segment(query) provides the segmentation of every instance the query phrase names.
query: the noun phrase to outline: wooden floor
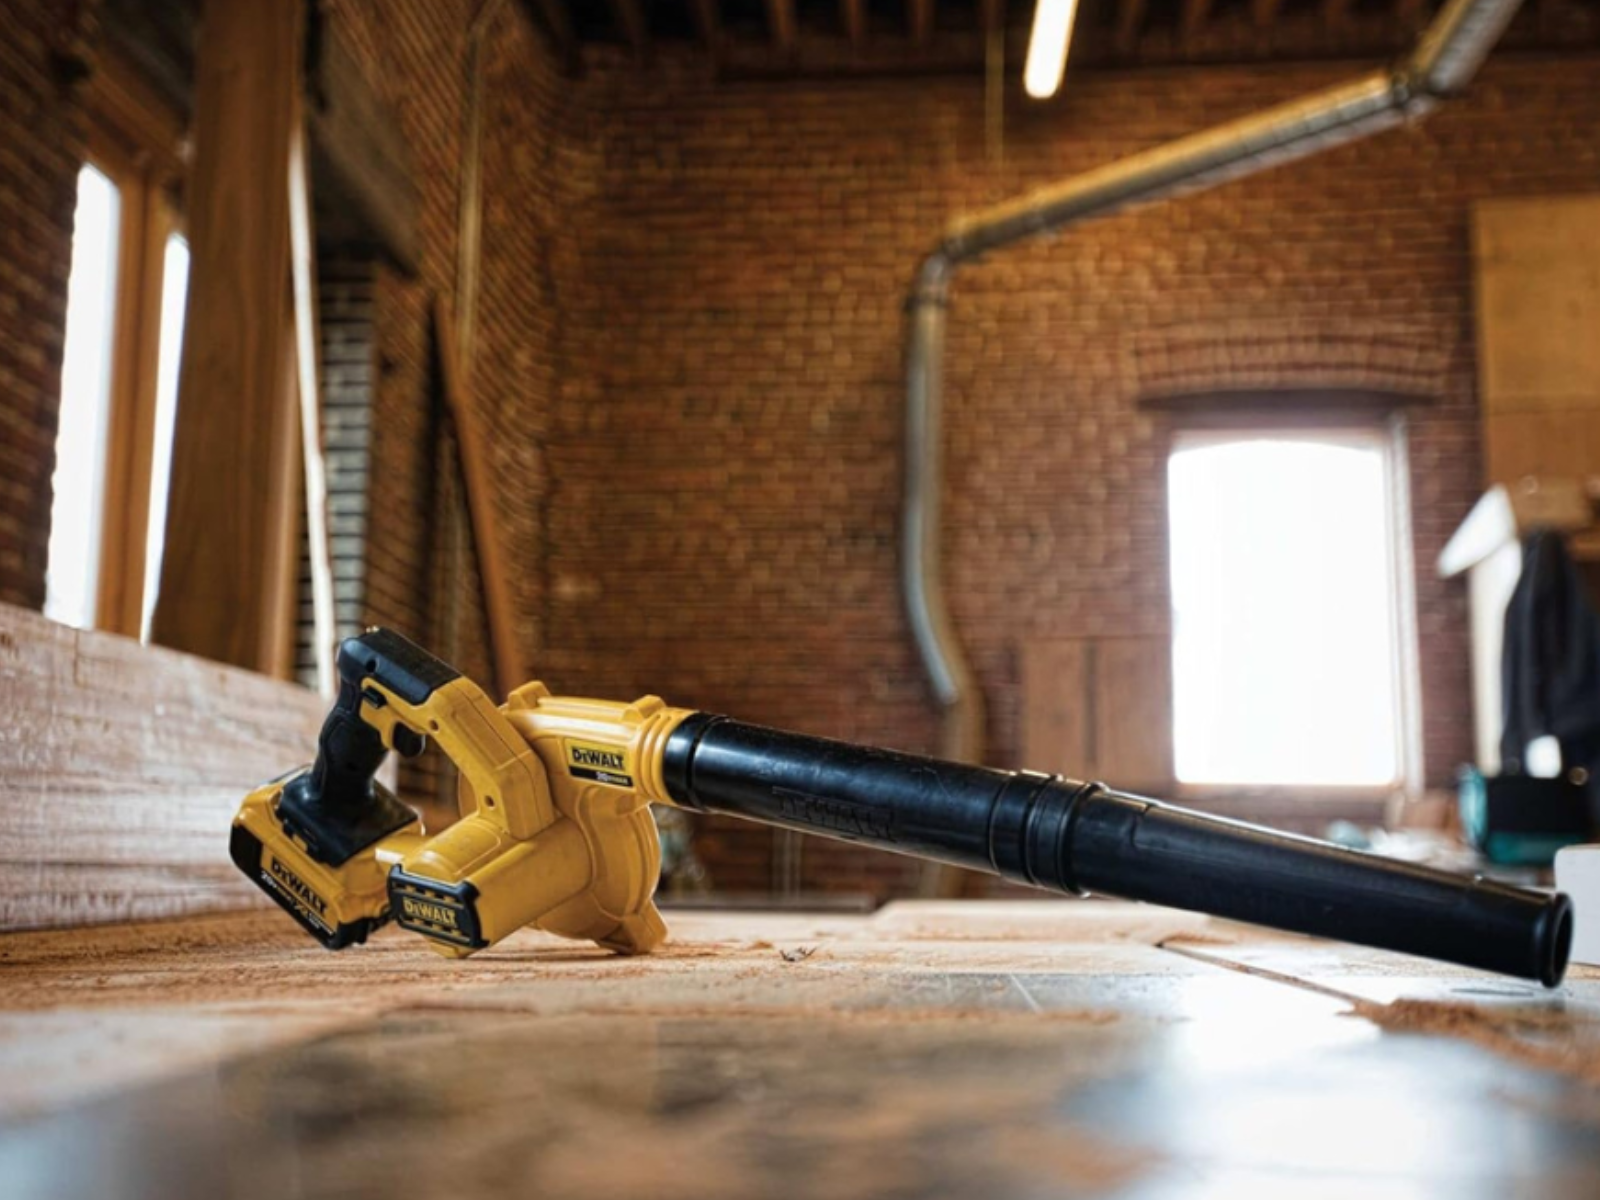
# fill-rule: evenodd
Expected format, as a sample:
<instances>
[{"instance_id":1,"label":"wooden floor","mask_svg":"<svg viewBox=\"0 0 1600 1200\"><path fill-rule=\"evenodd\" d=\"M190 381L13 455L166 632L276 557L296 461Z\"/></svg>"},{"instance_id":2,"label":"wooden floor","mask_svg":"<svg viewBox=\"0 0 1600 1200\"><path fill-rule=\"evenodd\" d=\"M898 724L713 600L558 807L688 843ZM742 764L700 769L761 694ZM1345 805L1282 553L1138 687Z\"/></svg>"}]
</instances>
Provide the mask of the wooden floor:
<instances>
[{"instance_id":1,"label":"wooden floor","mask_svg":"<svg viewBox=\"0 0 1600 1200\"><path fill-rule=\"evenodd\" d=\"M871 916L678 913L671 946L647 960L624 960L530 933L466 963L446 961L396 930L335 956L315 948L276 912L0 938L0 1196L438 1197L1059 1196L1600 1196L1600 970L1578 969L1562 991L1125 904L1047 902L895 905Z\"/></svg>"}]
</instances>

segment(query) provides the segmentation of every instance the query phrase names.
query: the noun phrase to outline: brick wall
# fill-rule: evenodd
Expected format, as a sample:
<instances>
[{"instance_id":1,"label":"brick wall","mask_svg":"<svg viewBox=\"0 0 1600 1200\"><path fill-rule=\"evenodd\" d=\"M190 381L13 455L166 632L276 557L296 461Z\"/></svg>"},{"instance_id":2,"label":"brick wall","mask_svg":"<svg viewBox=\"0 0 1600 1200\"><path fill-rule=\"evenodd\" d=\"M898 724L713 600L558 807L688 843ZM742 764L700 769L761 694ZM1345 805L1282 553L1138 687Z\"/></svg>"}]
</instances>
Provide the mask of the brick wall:
<instances>
[{"instance_id":1,"label":"brick wall","mask_svg":"<svg viewBox=\"0 0 1600 1200\"><path fill-rule=\"evenodd\" d=\"M380 269L376 291L378 367L374 399L372 515L367 616L424 639L438 640L441 608L458 608L461 627L452 634L466 669L487 678L480 596L469 527L462 527L460 594L447 605L433 604L435 558L445 562L459 484L452 479L454 445L445 445L431 341L431 301L436 294L455 300L459 265L457 236L469 81L469 30L479 4L334 0L329 9L363 57L373 83L399 116L422 190L421 261L416 279ZM486 109L482 172L483 235L476 327L474 399L485 423L494 474L503 484L496 497L503 538L513 560L525 568L518 581L518 635L530 654L538 645L540 597L537 574L544 475L541 445L555 387L556 304L553 260L559 247L562 139L556 116L557 74L514 3L497 6L484 36Z\"/></svg>"},{"instance_id":2,"label":"brick wall","mask_svg":"<svg viewBox=\"0 0 1600 1200\"><path fill-rule=\"evenodd\" d=\"M0 601L39 609L43 603L54 453L77 175L84 158L85 129L81 89L75 81L91 40L93 5L84 2L43 4L6 0L0 4L0 167Z\"/></svg>"},{"instance_id":3,"label":"brick wall","mask_svg":"<svg viewBox=\"0 0 1600 1200\"><path fill-rule=\"evenodd\" d=\"M484 425L502 544L513 570L518 644L531 667L540 650L546 473L543 440L556 397L561 306L556 283L572 257L564 216L576 159L561 111L561 78L515 2L481 6L474 0L331 0L327 9L362 57L372 83L398 113L422 191L419 270L415 279L380 268L374 294L377 364L373 395L365 620L394 627L430 646L484 685L492 681L479 570L458 472L454 437L443 413L432 346L431 303L436 294L457 302L460 210L469 97L471 32L480 7L490 12L482 29L485 133L481 156L481 251L473 354L473 403ZM437 799L431 820L447 819L453 802L448 775L424 760L402 780L413 800Z\"/></svg>"},{"instance_id":4,"label":"brick wall","mask_svg":"<svg viewBox=\"0 0 1600 1200\"><path fill-rule=\"evenodd\" d=\"M335 252L318 255L318 307L320 320L322 433L328 497L329 560L332 572L335 630L338 639L359 634L366 623L366 551L370 536L369 492L372 472L370 451L377 338L375 301L376 263L367 255ZM302 523L298 627L296 641L296 678L307 686L316 687L318 661L308 532Z\"/></svg>"},{"instance_id":5,"label":"brick wall","mask_svg":"<svg viewBox=\"0 0 1600 1200\"><path fill-rule=\"evenodd\" d=\"M1053 106L1009 106L1003 160L987 144L979 80L709 84L701 64L662 50L651 69L601 60L576 84L560 78L514 3L503 6L489 31L476 399L489 429L499 511L517 582L519 639L533 669L557 688L610 696L659 691L671 700L816 732L926 751L936 743L936 718L907 638L896 586L904 290L918 258L953 214L1343 77L1337 66L1079 74ZM1036 637L1160 634L1167 628L1162 420L1136 406L1141 394L1257 384L1354 383L1428 394L1409 426L1428 777L1441 783L1469 749L1464 596L1430 565L1478 489L1467 215L1475 198L1600 189L1600 96L1592 57L1496 60L1470 99L1422 125L1217 191L1101 223L965 270L954 289L948 362L948 569L954 613L991 704L991 761L1017 765L1019 647ZM376 340L365 617L424 639L482 680L489 675L477 571L432 382L429 300L454 293L472 0L330 0L328 7L400 118L423 190L420 270L414 279L380 268L371 295ZM40 602L78 115L48 69L59 7L31 5L0 49L0 231L32 231L0 261L1 598ZM885 892L908 885L913 869L888 857L810 841L799 870L802 886ZM722 887L761 890L775 872L768 833L710 821L700 847Z\"/></svg>"},{"instance_id":6,"label":"brick wall","mask_svg":"<svg viewBox=\"0 0 1600 1200\"><path fill-rule=\"evenodd\" d=\"M323 9L354 48L370 81L398 115L422 192L419 266L414 278L390 270L338 272L323 279L330 336L327 384L336 401L350 384L365 393L351 408L371 407L366 570L344 590L345 607L360 606L359 621L388 624L440 648L480 681L489 677L481 591L448 428L442 422L430 336L433 297L456 298L464 136L469 92L468 33L485 10L486 137L482 161L483 250L477 329L475 404L486 423L502 536L518 577L517 636L530 659L539 645L545 472L541 443L556 387L558 254L572 255L562 218L574 157L557 119L562 80L514 0L486 6L475 0L327 0ZM91 0L46 4L4 1L0 61L0 466L0 600L38 608L42 604L76 174L84 158L85 114L69 68L92 55L96 39ZM347 317L369 327L370 344L345 362Z\"/></svg>"},{"instance_id":7,"label":"brick wall","mask_svg":"<svg viewBox=\"0 0 1600 1200\"><path fill-rule=\"evenodd\" d=\"M1347 66L1074 75L1058 104L1008 107L1003 164L987 148L978 80L710 85L694 68L667 61L646 75L627 65L593 71L576 101L598 144L601 178L585 203L580 276L568 291L566 391L553 432L546 661L553 684L603 694L661 691L675 701L805 730L927 751L936 744L936 717L908 640L896 583L904 292L916 262L948 218L1072 172L1344 78ZM947 568L952 608L990 702L990 760L1018 766L1018 649L1031 638L1164 633L1168 620L1164 502L1165 426L1135 404L1141 393L1261 384L1356 383L1426 393L1409 426L1428 779L1443 784L1470 750L1464 591L1435 579L1431 563L1479 489L1467 221L1474 199L1600 189L1600 91L1592 58L1497 60L1468 100L1421 125L1202 195L1119 217L966 269L953 289L948 360ZM848 847L808 844L804 885L886 891L907 881L903 864ZM771 871L769 834L713 822L702 849L723 886L763 887Z\"/></svg>"}]
</instances>

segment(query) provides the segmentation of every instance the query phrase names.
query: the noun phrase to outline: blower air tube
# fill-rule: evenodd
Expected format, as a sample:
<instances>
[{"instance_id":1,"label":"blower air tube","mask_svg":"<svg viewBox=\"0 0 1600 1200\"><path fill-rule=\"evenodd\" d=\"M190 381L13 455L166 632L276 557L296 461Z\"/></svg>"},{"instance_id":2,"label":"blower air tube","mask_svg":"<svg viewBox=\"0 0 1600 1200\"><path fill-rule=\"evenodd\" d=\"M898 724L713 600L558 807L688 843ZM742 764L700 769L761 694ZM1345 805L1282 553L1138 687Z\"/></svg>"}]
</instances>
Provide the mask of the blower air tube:
<instances>
[{"instance_id":1,"label":"blower air tube","mask_svg":"<svg viewBox=\"0 0 1600 1200\"><path fill-rule=\"evenodd\" d=\"M1074 894L1098 892L1431 958L1557 985L1564 976L1571 944L1572 916L1569 898L1430 869L1112 791L1101 784L958 764L779 731L698 712L674 729L665 748L664 767L669 795L683 808L722 813L992 873L1023 884Z\"/></svg>"}]
</instances>

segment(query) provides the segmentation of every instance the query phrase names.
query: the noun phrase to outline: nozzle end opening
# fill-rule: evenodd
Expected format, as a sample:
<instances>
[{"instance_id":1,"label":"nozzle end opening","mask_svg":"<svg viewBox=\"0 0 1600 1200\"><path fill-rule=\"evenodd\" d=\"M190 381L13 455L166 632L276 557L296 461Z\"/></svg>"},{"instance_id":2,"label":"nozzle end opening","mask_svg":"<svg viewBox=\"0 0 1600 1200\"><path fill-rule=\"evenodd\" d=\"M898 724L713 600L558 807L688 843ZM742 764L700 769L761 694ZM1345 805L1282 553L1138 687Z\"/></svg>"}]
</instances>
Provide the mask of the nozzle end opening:
<instances>
[{"instance_id":1,"label":"nozzle end opening","mask_svg":"<svg viewBox=\"0 0 1600 1200\"><path fill-rule=\"evenodd\" d=\"M1564 893L1557 893L1553 897L1540 924L1537 946L1538 977L1544 986L1553 988L1561 983L1568 965L1573 935L1573 905Z\"/></svg>"}]
</instances>

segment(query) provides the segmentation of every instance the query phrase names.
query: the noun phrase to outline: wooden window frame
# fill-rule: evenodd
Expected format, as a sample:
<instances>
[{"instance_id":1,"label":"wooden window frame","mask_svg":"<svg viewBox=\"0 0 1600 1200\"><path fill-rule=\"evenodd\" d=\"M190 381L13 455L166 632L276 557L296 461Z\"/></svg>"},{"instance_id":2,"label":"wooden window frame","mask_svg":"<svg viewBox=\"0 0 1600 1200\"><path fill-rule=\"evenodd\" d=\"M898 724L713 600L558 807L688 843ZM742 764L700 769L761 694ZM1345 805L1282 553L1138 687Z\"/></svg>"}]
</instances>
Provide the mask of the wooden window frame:
<instances>
[{"instance_id":1,"label":"wooden window frame","mask_svg":"<svg viewBox=\"0 0 1600 1200\"><path fill-rule=\"evenodd\" d=\"M89 90L89 161L108 176L119 190L120 214L111 357L110 386L95 628L138 638L142 631L146 549L149 526L166 245L171 234L182 230L180 199L186 168L186 130L182 116L158 99L130 68L112 55L98 62Z\"/></svg>"}]
</instances>

